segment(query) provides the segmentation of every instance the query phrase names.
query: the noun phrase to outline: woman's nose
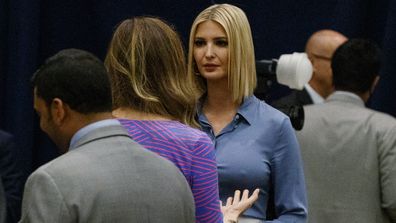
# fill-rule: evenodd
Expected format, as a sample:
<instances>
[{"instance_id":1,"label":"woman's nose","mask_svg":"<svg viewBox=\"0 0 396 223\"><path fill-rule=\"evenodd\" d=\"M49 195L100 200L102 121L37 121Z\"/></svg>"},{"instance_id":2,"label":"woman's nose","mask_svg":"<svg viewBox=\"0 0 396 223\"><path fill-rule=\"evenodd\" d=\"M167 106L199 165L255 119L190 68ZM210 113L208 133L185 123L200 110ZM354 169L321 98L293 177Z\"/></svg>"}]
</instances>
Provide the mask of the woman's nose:
<instances>
[{"instance_id":1,"label":"woman's nose","mask_svg":"<svg viewBox=\"0 0 396 223\"><path fill-rule=\"evenodd\" d=\"M209 43L207 47L206 46L205 57L209 58L213 58L214 56L214 52L213 45L212 47Z\"/></svg>"}]
</instances>

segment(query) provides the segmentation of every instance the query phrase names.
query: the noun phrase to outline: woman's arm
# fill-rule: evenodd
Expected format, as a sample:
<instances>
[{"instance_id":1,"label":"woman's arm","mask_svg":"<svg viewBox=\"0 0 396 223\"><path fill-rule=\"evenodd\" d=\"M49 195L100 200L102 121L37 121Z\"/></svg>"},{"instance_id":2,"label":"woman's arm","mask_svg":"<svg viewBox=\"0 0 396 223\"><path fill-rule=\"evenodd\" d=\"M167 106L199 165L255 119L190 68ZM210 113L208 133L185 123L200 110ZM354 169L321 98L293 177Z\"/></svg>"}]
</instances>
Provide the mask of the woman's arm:
<instances>
[{"instance_id":1,"label":"woman's arm","mask_svg":"<svg viewBox=\"0 0 396 223\"><path fill-rule=\"evenodd\" d=\"M274 188L274 195L275 211L278 215L272 222L290 222L302 223L307 221L307 204L305 183L300 152L299 145L289 119L285 119L281 124L281 127L278 136L278 140L275 147L275 152L271 161L272 165L272 180Z\"/></svg>"}]
</instances>

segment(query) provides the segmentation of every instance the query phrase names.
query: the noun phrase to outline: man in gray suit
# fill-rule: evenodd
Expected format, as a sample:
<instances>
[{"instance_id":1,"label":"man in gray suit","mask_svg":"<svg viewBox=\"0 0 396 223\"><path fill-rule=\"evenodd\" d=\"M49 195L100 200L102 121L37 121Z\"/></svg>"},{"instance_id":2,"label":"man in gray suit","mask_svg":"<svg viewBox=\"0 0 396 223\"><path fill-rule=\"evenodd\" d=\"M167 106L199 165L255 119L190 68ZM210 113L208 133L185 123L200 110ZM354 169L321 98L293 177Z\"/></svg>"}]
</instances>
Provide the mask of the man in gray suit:
<instances>
[{"instance_id":1,"label":"man in gray suit","mask_svg":"<svg viewBox=\"0 0 396 223\"><path fill-rule=\"evenodd\" d=\"M193 198L190 188L184 177L174 164L145 149L133 141L124 130L117 120L111 119L111 95L109 81L104 67L101 61L88 52L74 49L69 49L60 52L46 61L44 65L36 72L32 79L34 86L34 107L40 117L40 126L65 154L42 166L29 177L25 186L22 208L22 216L20 222L62 223L83 222L121 222L149 223L157 222L182 223L195 222Z\"/></svg>"},{"instance_id":2,"label":"man in gray suit","mask_svg":"<svg viewBox=\"0 0 396 223\"><path fill-rule=\"evenodd\" d=\"M332 59L333 83L336 91L322 104L304 107L306 115L305 126L302 131L296 132L301 146L307 189L309 208L309 222L318 223L336 222L359 223L369 223L396 222L396 120L391 116L366 108L365 103L369 98L378 80L380 59L378 46L367 40L352 39L341 45L334 54Z\"/></svg>"}]
</instances>

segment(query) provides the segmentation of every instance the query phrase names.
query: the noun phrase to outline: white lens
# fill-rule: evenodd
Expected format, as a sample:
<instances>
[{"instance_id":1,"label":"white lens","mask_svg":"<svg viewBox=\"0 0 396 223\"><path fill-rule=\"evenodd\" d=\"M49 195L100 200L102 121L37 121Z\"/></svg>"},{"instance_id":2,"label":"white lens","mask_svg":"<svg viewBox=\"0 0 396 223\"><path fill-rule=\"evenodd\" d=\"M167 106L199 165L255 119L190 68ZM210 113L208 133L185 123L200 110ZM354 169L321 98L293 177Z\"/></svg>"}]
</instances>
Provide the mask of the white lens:
<instances>
[{"instance_id":1,"label":"white lens","mask_svg":"<svg viewBox=\"0 0 396 223\"><path fill-rule=\"evenodd\" d=\"M305 84L311 79L312 73L312 65L307 56L306 53L296 53L291 54L285 54L281 55L278 61L276 72L277 78L278 83L285 85L293 89L297 89L302 90Z\"/></svg>"}]
</instances>

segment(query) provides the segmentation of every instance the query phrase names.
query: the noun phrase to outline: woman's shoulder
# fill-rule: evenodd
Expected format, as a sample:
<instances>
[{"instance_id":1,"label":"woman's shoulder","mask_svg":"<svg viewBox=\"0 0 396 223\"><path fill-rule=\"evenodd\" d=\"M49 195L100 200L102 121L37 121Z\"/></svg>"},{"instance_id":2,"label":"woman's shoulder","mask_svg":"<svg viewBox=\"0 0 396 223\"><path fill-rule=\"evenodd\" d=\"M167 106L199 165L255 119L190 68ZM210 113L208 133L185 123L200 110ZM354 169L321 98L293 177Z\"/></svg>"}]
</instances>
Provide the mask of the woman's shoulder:
<instances>
[{"instance_id":1,"label":"woman's shoulder","mask_svg":"<svg viewBox=\"0 0 396 223\"><path fill-rule=\"evenodd\" d=\"M178 139L180 143L184 145L189 148L196 160L197 159L205 158L207 159L214 160L214 146L212 141L207 134L199 129L194 128L190 126L178 122L174 124L173 132Z\"/></svg>"},{"instance_id":2,"label":"woman's shoulder","mask_svg":"<svg viewBox=\"0 0 396 223\"><path fill-rule=\"evenodd\" d=\"M174 124L175 130L177 129L180 135L189 136L187 137L189 140L204 141L211 141L209 137L206 133L201 130L197 128L195 128L179 122L175 122Z\"/></svg>"},{"instance_id":3,"label":"woman's shoulder","mask_svg":"<svg viewBox=\"0 0 396 223\"><path fill-rule=\"evenodd\" d=\"M253 107L249 110L253 111L250 113L255 117L255 121L258 123L262 124L262 122L268 122L280 124L284 122L289 119L288 116L283 113L270 105L263 100L261 100L254 96L253 95L249 106Z\"/></svg>"}]
</instances>

